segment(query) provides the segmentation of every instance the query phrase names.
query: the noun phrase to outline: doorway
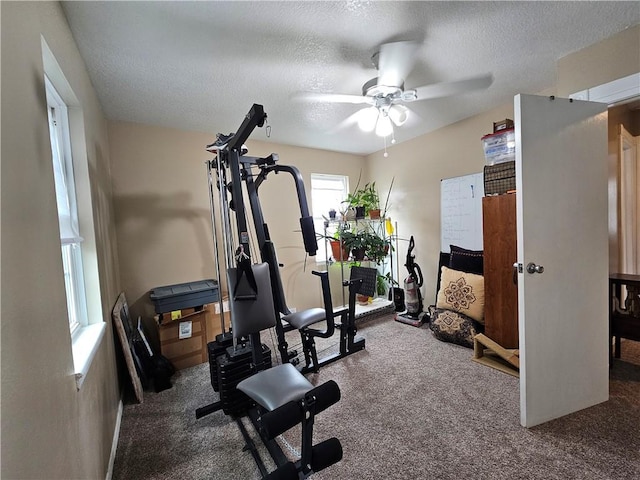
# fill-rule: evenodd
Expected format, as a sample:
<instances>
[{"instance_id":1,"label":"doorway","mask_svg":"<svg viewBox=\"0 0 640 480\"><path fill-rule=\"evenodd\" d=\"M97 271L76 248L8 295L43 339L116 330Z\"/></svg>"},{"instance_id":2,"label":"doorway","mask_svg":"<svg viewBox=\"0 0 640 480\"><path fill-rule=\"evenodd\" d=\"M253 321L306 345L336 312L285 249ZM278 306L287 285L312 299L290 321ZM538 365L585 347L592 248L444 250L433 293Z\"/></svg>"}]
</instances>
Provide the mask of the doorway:
<instances>
[{"instance_id":1,"label":"doorway","mask_svg":"<svg viewBox=\"0 0 640 480\"><path fill-rule=\"evenodd\" d=\"M621 123L618 127L618 161L620 174L619 179L619 201L620 221L619 244L619 273L638 274L640 270L640 222L638 217L640 206L640 190L639 186L640 174L640 153L638 147L640 136L634 136Z\"/></svg>"},{"instance_id":2,"label":"doorway","mask_svg":"<svg viewBox=\"0 0 640 480\"><path fill-rule=\"evenodd\" d=\"M609 189L610 273L640 274L640 99L609 107Z\"/></svg>"}]
</instances>

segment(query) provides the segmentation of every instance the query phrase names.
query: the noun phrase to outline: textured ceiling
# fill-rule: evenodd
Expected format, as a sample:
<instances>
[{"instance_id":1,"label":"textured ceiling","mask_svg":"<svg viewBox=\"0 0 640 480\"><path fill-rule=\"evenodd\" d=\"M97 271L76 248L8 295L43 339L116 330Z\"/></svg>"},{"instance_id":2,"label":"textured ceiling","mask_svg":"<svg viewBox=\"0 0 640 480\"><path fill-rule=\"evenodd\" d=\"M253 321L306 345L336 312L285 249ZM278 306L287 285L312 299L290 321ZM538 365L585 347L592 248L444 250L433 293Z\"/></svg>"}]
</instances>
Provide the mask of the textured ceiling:
<instances>
[{"instance_id":1,"label":"textured ceiling","mask_svg":"<svg viewBox=\"0 0 640 480\"><path fill-rule=\"evenodd\" d=\"M306 91L359 95L363 84L377 74L370 60L378 45L389 41L420 37L424 39L415 68L406 80L405 88L492 73L495 82L486 90L409 104L414 114L406 124L396 130L396 139L401 142L511 101L516 93L537 93L555 84L555 60L640 22L640 2L398 2L354 1L332 2L63 2L64 10L107 118L211 133L235 131L254 102L264 105L272 134L267 140L265 128L254 132L252 139L362 154L381 150L384 141L372 133L362 133L354 123L344 122L362 106L345 104L304 103L290 99L296 93Z\"/></svg>"}]
</instances>

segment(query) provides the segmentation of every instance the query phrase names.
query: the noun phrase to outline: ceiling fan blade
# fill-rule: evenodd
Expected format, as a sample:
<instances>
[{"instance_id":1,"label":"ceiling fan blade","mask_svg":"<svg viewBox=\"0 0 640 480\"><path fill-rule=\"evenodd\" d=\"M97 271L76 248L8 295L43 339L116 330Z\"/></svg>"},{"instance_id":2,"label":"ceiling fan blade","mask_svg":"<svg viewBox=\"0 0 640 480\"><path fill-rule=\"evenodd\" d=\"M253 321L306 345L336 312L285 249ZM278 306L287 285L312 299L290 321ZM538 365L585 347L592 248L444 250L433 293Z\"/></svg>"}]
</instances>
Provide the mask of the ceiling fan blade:
<instances>
[{"instance_id":1,"label":"ceiling fan blade","mask_svg":"<svg viewBox=\"0 0 640 480\"><path fill-rule=\"evenodd\" d=\"M347 129L358 123L358 119L360 114L360 109L346 118L339 123L334 126L325 132L328 134L342 134Z\"/></svg>"},{"instance_id":2,"label":"ceiling fan blade","mask_svg":"<svg viewBox=\"0 0 640 480\"><path fill-rule=\"evenodd\" d=\"M400 41L381 45L377 60L378 74L378 84L380 85L401 87L414 66L416 61L416 56L420 43L413 41Z\"/></svg>"},{"instance_id":3,"label":"ceiling fan blade","mask_svg":"<svg viewBox=\"0 0 640 480\"><path fill-rule=\"evenodd\" d=\"M372 99L361 95L334 94L310 92L303 92L292 95L291 100L312 102L335 103L362 104L372 104Z\"/></svg>"},{"instance_id":4,"label":"ceiling fan blade","mask_svg":"<svg viewBox=\"0 0 640 480\"><path fill-rule=\"evenodd\" d=\"M416 101L444 97L476 90L488 88L493 83L493 75L489 74L451 82L445 82L418 87L414 89L416 93Z\"/></svg>"}]
</instances>

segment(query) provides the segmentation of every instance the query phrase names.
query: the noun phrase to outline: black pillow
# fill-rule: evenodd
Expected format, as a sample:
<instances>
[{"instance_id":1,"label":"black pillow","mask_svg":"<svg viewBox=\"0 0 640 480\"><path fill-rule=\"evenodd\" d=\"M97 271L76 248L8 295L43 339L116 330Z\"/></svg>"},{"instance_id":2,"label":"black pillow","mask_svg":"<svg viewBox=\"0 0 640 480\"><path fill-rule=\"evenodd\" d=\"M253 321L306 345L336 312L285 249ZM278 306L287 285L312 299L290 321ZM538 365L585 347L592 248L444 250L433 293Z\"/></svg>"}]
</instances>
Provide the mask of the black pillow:
<instances>
[{"instance_id":1,"label":"black pillow","mask_svg":"<svg viewBox=\"0 0 640 480\"><path fill-rule=\"evenodd\" d=\"M450 245L451 250L449 268L468 273L483 275L483 250L477 251L465 249L454 245Z\"/></svg>"},{"instance_id":2,"label":"black pillow","mask_svg":"<svg viewBox=\"0 0 640 480\"><path fill-rule=\"evenodd\" d=\"M450 266L450 253L442 252L440 252L439 259L439 263L437 275L436 294L436 299L438 293L440 289L441 280L441 276L442 266Z\"/></svg>"}]
</instances>

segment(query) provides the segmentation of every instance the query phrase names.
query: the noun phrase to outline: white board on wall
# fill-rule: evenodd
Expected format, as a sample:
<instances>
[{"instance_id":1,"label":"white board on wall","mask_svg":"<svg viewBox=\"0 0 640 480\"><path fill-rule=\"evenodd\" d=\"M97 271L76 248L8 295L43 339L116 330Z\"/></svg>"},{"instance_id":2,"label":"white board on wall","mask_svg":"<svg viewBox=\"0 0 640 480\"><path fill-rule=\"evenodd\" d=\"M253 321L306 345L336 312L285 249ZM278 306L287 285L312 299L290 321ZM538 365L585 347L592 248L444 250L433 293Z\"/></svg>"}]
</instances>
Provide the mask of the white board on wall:
<instances>
[{"instance_id":1,"label":"white board on wall","mask_svg":"<svg viewBox=\"0 0 640 480\"><path fill-rule=\"evenodd\" d=\"M441 180L441 250L449 253L451 244L472 250L483 250L482 221L482 199L484 192L483 173L478 173Z\"/></svg>"}]
</instances>

